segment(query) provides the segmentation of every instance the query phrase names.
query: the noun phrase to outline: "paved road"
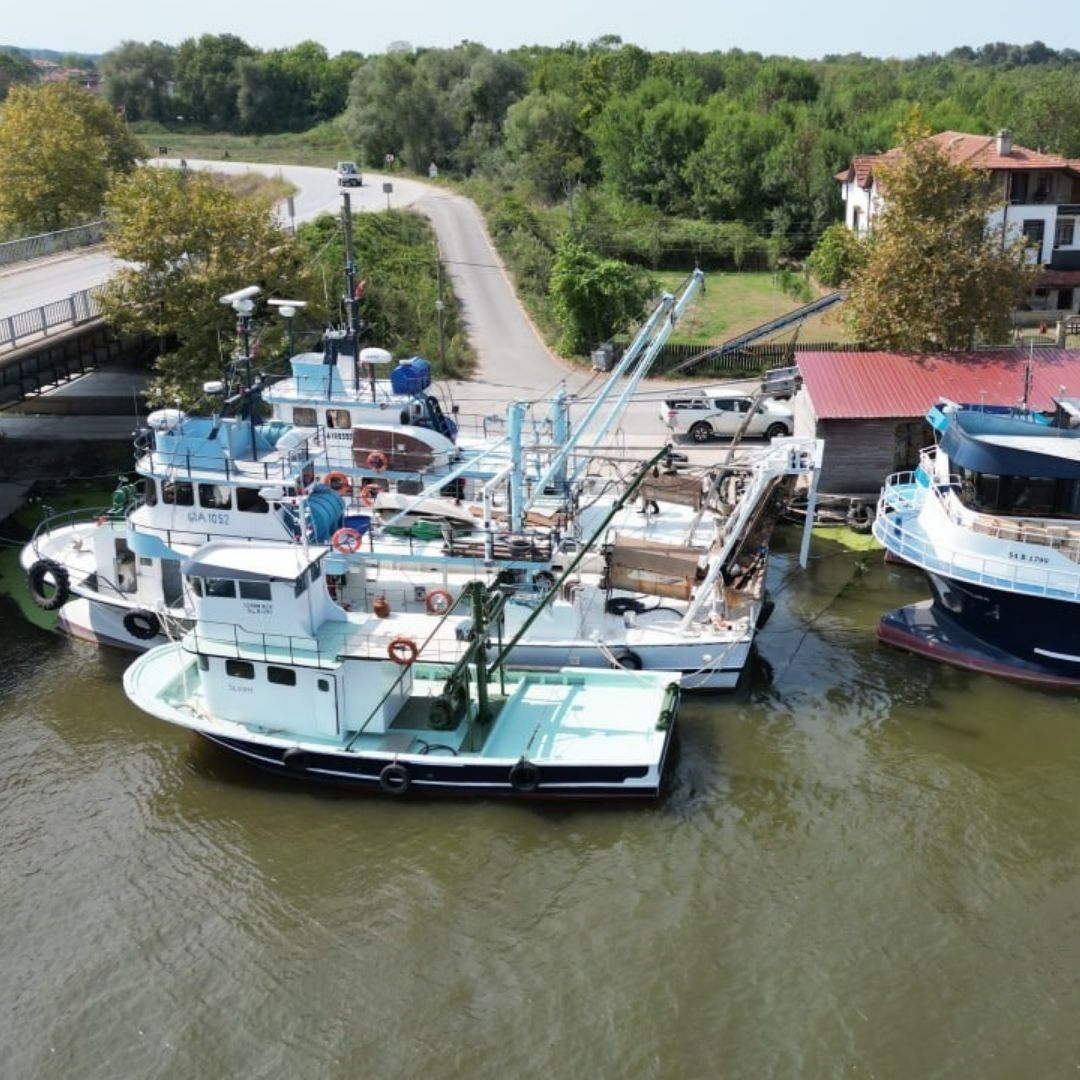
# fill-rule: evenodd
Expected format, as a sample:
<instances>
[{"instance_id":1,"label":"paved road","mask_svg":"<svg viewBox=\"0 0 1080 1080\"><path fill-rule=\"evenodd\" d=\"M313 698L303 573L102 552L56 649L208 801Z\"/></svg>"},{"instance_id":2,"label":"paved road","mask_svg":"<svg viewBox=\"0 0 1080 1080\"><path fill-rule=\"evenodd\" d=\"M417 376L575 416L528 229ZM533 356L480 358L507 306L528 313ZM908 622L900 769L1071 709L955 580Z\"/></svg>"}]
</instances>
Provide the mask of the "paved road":
<instances>
[{"instance_id":1,"label":"paved road","mask_svg":"<svg viewBox=\"0 0 1080 1080\"><path fill-rule=\"evenodd\" d=\"M365 173L363 187L348 189L356 212L379 212L388 206L383 184L392 182L391 207L411 206L431 220L478 361L473 380L453 383L447 388L465 413L502 413L508 401L544 397L564 381L571 393L596 391L600 379L553 356L519 304L508 277L487 234L482 216L472 201L436 185L379 173ZM0 314L44 303L105 280L115 264L106 254L97 250L28 264L0 275ZM340 210L341 198L334 171L312 167L187 160L188 167L235 173L251 170L281 175L297 187L294 203L297 223ZM643 384L642 392L628 409L621 424L625 439L632 444L654 445L665 433L658 416L662 397L673 389L670 383ZM176 160L161 159L154 163L177 168ZM575 408L575 417L584 412L584 405Z\"/></svg>"}]
</instances>

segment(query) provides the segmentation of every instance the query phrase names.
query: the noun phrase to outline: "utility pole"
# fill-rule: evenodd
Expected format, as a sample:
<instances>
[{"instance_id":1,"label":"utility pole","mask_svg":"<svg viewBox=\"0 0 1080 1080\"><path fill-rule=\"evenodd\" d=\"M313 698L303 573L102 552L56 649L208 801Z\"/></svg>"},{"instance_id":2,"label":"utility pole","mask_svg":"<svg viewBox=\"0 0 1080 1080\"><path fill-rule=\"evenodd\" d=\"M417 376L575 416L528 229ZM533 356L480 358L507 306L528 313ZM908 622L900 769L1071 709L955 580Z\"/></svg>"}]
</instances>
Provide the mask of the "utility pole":
<instances>
[{"instance_id":1,"label":"utility pole","mask_svg":"<svg viewBox=\"0 0 1080 1080\"><path fill-rule=\"evenodd\" d=\"M441 257L441 251L437 244L437 298L435 306L437 310L440 375L445 377L444 337L443 314L444 310L443 291L443 279Z\"/></svg>"}]
</instances>

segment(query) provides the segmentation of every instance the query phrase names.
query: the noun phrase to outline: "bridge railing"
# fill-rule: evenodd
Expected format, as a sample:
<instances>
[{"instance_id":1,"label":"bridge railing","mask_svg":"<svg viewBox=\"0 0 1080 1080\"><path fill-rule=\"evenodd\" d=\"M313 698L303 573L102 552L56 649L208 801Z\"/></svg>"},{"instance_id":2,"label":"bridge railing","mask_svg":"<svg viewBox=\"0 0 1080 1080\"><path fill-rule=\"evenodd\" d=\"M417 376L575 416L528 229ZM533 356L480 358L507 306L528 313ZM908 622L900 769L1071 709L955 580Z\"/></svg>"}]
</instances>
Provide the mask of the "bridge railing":
<instances>
[{"instance_id":1,"label":"bridge railing","mask_svg":"<svg viewBox=\"0 0 1080 1080\"><path fill-rule=\"evenodd\" d=\"M78 325L92 320L101 315L100 295L102 286L97 286L72 294L65 298L32 308L0 319L0 348L15 346L20 340L38 335L48 336L49 329Z\"/></svg>"},{"instance_id":2,"label":"bridge railing","mask_svg":"<svg viewBox=\"0 0 1080 1080\"><path fill-rule=\"evenodd\" d=\"M99 220L76 227L0 243L0 266L10 265L46 255L99 243L103 240L106 226L105 220Z\"/></svg>"}]
</instances>

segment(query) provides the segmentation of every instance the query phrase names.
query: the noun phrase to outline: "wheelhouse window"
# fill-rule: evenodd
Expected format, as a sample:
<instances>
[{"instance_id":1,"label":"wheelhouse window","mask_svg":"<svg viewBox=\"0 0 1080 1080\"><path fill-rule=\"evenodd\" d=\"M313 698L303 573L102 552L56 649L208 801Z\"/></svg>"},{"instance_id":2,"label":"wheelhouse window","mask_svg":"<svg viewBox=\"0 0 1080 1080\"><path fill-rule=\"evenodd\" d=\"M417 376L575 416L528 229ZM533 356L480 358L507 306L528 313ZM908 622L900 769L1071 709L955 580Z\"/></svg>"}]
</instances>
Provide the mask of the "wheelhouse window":
<instances>
[{"instance_id":1,"label":"wheelhouse window","mask_svg":"<svg viewBox=\"0 0 1080 1080\"><path fill-rule=\"evenodd\" d=\"M293 412L293 423L298 426L307 427L317 427L317 412L315 408L305 407L294 407Z\"/></svg>"},{"instance_id":2,"label":"wheelhouse window","mask_svg":"<svg viewBox=\"0 0 1080 1080\"><path fill-rule=\"evenodd\" d=\"M256 513L269 513L269 505L259 493L258 489L238 487L236 491L236 509L241 512Z\"/></svg>"},{"instance_id":3,"label":"wheelhouse window","mask_svg":"<svg viewBox=\"0 0 1080 1080\"><path fill-rule=\"evenodd\" d=\"M249 581L241 580L239 584L240 599L267 601L271 600L271 587L269 582L261 581Z\"/></svg>"},{"instance_id":4,"label":"wheelhouse window","mask_svg":"<svg viewBox=\"0 0 1080 1080\"><path fill-rule=\"evenodd\" d=\"M227 675L235 678L248 679L254 679L254 665L247 661L232 659L226 659L225 666Z\"/></svg>"},{"instance_id":5,"label":"wheelhouse window","mask_svg":"<svg viewBox=\"0 0 1080 1080\"><path fill-rule=\"evenodd\" d=\"M210 509L220 509L227 510L232 508L232 493L231 488L225 485L220 485L203 483L199 485L199 502L202 507Z\"/></svg>"},{"instance_id":6,"label":"wheelhouse window","mask_svg":"<svg viewBox=\"0 0 1080 1080\"><path fill-rule=\"evenodd\" d=\"M351 415L348 409L334 408L328 408L326 411L326 421L327 427L334 429L345 429L351 427Z\"/></svg>"},{"instance_id":7,"label":"wheelhouse window","mask_svg":"<svg viewBox=\"0 0 1080 1080\"><path fill-rule=\"evenodd\" d=\"M207 578L204 583L205 593L206 597L219 598L229 598L234 599L236 596L236 582L232 579L223 579Z\"/></svg>"},{"instance_id":8,"label":"wheelhouse window","mask_svg":"<svg viewBox=\"0 0 1080 1080\"><path fill-rule=\"evenodd\" d=\"M198 665L200 670L204 671L208 671L210 667L209 658L206 654L198 654Z\"/></svg>"},{"instance_id":9,"label":"wheelhouse window","mask_svg":"<svg viewBox=\"0 0 1080 1080\"><path fill-rule=\"evenodd\" d=\"M268 666L267 671L267 678L269 682L276 685L291 686L296 686L296 674L294 670L275 666Z\"/></svg>"},{"instance_id":10,"label":"wheelhouse window","mask_svg":"<svg viewBox=\"0 0 1080 1080\"><path fill-rule=\"evenodd\" d=\"M202 579L198 577L190 577L188 581L193 593L197 596L201 597L204 595L204 591Z\"/></svg>"},{"instance_id":11,"label":"wheelhouse window","mask_svg":"<svg viewBox=\"0 0 1080 1080\"><path fill-rule=\"evenodd\" d=\"M162 500L165 504L181 506L194 506L194 489L191 482L166 480L162 485Z\"/></svg>"},{"instance_id":12,"label":"wheelhouse window","mask_svg":"<svg viewBox=\"0 0 1080 1080\"><path fill-rule=\"evenodd\" d=\"M157 506L158 501L157 481L153 478L146 478L143 487L143 496L144 504L149 507Z\"/></svg>"},{"instance_id":13,"label":"wheelhouse window","mask_svg":"<svg viewBox=\"0 0 1080 1080\"><path fill-rule=\"evenodd\" d=\"M297 597L301 596L307 589L307 580L306 575L302 575L295 581L294 595Z\"/></svg>"}]
</instances>

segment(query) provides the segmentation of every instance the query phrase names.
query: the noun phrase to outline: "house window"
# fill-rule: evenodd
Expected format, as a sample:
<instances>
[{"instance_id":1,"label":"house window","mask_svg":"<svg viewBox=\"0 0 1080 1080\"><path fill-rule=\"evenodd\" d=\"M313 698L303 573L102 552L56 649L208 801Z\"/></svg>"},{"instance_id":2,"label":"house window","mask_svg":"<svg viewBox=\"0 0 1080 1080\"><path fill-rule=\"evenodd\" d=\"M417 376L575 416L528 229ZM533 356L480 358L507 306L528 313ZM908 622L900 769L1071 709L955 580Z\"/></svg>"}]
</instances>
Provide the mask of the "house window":
<instances>
[{"instance_id":1,"label":"house window","mask_svg":"<svg viewBox=\"0 0 1080 1080\"><path fill-rule=\"evenodd\" d=\"M199 484L199 500L202 507L210 509L220 509L227 510L231 508L232 500L231 490L227 485Z\"/></svg>"},{"instance_id":2,"label":"house window","mask_svg":"<svg viewBox=\"0 0 1080 1080\"><path fill-rule=\"evenodd\" d=\"M861 208L856 207L853 211L852 224L853 231L857 234L860 232L862 225L861 221L862 215Z\"/></svg>"},{"instance_id":3,"label":"house window","mask_svg":"<svg viewBox=\"0 0 1080 1080\"><path fill-rule=\"evenodd\" d=\"M227 676L244 679L254 679L254 666L251 662L233 659L226 659L225 667Z\"/></svg>"},{"instance_id":4,"label":"house window","mask_svg":"<svg viewBox=\"0 0 1080 1080\"><path fill-rule=\"evenodd\" d=\"M1059 218L1056 223L1055 234L1055 248L1066 247L1070 247L1074 245L1075 218Z\"/></svg>"},{"instance_id":5,"label":"house window","mask_svg":"<svg viewBox=\"0 0 1080 1080\"><path fill-rule=\"evenodd\" d=\"M1046 202L1050 194L1051 187L1051 183L1049 174L1043 173L1037 173L1035 179L1035 184L1032 198L1034 202L1039 203Z\"/></svg>"},{"instance_id":6,"label":"house window","mask_svg":"<svg viewBox=\"0 0 1080 1080\"><path fill-rule=\"evenodd\" d=\"M326 410L326 422L328 427L332 429L346 429L351 427L351 415L348 409L334 408L330 408Z\"/></svg>"},{"instance_id":7,"label":"house window","mask_svg":"<svg viewBox=\"0 0 1080 1080\"><path fill-rule=\"evenodd\" d=\"M194 489L192 483L177 481L164 481L162 485L162 499L165 504L181 506L194 506Z\"/></svg>"},{"instance_id":8,"label":"house window","mask_svg":"<svg viewBox=\"0 0 1080 1080\"><path fill-rule=\"evenodd\" d=\"M1026 241L1029 246L1036 246L1041 249L1043 243L1045 232L1045 222L1041 219L1028 219L1023 222L1022 230Z\"/></svg>"},{"instance_id":9,"label":"house window","mask_svg":"<svg viewBox=\"0 0 1080 1080\"><path fill-rule=\"evenodd\" d=\"M1025 173L1012 173L1010 176L1010 201L1015 204L1027 203L1028 199L1028 182L1029 176Z\"/></svg>"},{"instance_id":10,"label":"house window","mask_svg":"<svg viewBox=\"0 0 1080 1080\"><path fill-rule=\"evenodd\" d=\"M1072 311L1074 300L1074 289L1070 288L1063 288L1058 290L1058 310L1063 311Z\"/></svg>"},{"instance_id":11,"label":"house window","mask_svg":"<svg viewBox=\"0 0 1080 1080\"><path fill-rule=\"evenodd\" d=\"M317 426L317 413L314 408L304 407L294 407L293 412L293 423L298 426L307 427L313 427Z\"/></svg>"},{"instance_id":12,"label":"house window","mask_svg":"<svg viewBox=\"0 0 1080 1080\"><path fill-rule=\"evenodd\" d=\"M268 666L267 671L267 678L269 682L277 685L290 686L296 686L296 674L294 670L275 666Z\"/></svg>"},{"instance_id":13,"label":"house window","mask_svg":"<svg viewBox=\"0 0 1080 1080\"><path fill-rule=\"evenodd\" d=\"M269 582L261 581L246 581L242 580L239 584L240 598L250 600L271 601L271 587Z\"/></svg>"},{"instance_id":14,"label":"house window","mask_svg":"<svg viewBox=\"0 0 1080 1080\"><path fill-rule=\"evenodd\" d=\"M236 488L236 507L238 511L253 513L269 513L269 505L256 488Z\"/></svg>"}]
</instances>

